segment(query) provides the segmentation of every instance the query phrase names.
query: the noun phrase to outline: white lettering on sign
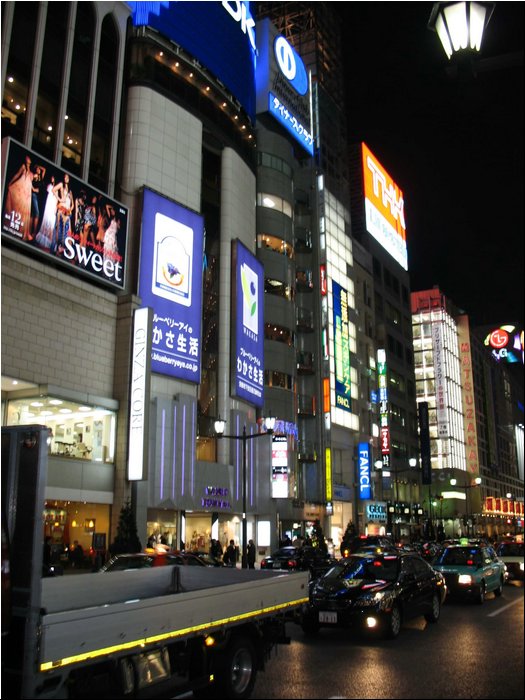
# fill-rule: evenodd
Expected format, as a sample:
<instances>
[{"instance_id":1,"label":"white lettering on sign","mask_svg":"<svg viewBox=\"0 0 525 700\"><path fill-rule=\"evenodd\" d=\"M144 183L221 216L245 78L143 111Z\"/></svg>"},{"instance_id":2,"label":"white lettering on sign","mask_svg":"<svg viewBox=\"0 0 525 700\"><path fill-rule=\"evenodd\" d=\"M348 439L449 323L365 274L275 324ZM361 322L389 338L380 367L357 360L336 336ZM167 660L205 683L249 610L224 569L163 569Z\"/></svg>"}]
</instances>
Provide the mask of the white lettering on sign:
<instances>
[{"instance_id":1,"label":"white lettering on sign","mask_svg":"<svg viewBox=\"0 0 525 700\"><path fill-rule=\"evenodd\" d=\"M72 260L76 259L83 268L98 273L103 272L108 279L113 279L117 282L122 282L122 272L123 268L121 262L104 257L103 255L90 249L85 248L76 243L74 238L66 236L64 244L65 248L63 254L65 259Z\"/></svg>"},{"instance_id":2,"label":"white lettering on sign","mask_svg":"<svg viewBox=\"0 0 525 700\"><path fill-rule=\"evenodd\" d=\"M248 15L248 9L246 3L237 1L232 3L224 1L223 0L222 5L224 8L236 22L240 22L243 33L248 35L253 51L256 52L255 29L255 22L252 17Z\"/></svg>"},{"instance_id":3,"label":"white lettering on sign","mask_svg":"<svg viewBox=\"0 0 525 700\"><path fill-rule=\"evenodd\" d=\"M367 166L372 173L373 183L373 190L376 197L381 196L382 202L385 207L389 206L392 216L397 220L399 220L403 228L406 228L404 216L404 202L403 198L397 200L393 183L387 188L385 176L382 171L378 169L373 159L367 156Z\"/></svg>"}]
</instances>

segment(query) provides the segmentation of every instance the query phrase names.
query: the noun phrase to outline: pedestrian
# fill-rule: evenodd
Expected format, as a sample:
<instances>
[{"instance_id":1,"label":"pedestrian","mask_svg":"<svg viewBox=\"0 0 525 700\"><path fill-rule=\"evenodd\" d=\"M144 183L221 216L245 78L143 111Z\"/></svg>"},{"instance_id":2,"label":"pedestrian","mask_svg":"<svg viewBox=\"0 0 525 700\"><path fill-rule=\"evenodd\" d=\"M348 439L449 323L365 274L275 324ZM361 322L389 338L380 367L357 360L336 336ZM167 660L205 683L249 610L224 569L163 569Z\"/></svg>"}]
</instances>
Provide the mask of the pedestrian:
<instances>
[{"instance_id":1,"label":"pedestrian","mask_svg":"<svg viewBox=\"0 0 525 700\"><path fill-rule=\"evenodd\" d=\"M250 539L247 548L247 561L249 570L255 568L255 564L256 550L255 545L252 539Z\"/></svg>"},{"instance_id":2,"label":"pedestrian","mask_svg":"<svg viewBox=\"0 0 525 700\"><path fill-rule=\"evenodd\" d=\"M235 567L237 562L237 552L234 541L233 539L230 539L229 544L224 555L223 560L226 565L230 567Z\"/></svg>"}]
</instances>

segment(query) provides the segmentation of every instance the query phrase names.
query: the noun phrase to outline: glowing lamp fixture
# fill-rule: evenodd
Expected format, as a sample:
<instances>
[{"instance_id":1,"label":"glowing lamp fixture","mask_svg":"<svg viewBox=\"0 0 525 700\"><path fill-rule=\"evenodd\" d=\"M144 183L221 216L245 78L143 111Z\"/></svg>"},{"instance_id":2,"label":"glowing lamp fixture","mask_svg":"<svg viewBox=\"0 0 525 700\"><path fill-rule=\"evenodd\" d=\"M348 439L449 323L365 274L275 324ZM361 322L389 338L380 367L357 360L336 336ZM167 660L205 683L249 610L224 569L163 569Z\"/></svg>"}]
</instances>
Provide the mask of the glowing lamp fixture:
<instances>
[{"instance_id":1,"label":"glowing lamp fixture","mask_svg":"<svg viewBox=\"0 0 525 700\"><path fill-rule=\"evenodd\" d=\"M491 17L495 3L483 2L442 2L434 4L428 24L429 29L436 32L449 59L460 51L480 52L483 33Z\"/></svg>"}]
</instances>

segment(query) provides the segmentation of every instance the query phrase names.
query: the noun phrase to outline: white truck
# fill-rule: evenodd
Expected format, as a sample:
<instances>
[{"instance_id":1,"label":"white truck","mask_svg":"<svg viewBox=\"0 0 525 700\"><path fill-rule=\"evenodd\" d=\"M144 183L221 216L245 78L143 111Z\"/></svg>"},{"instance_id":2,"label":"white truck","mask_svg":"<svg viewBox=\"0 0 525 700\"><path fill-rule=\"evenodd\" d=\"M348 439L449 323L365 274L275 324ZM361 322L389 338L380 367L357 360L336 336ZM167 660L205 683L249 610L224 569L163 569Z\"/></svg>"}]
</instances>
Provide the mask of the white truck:
<instances>
[{"instance_id":1,"label":"white truck","mask_svg":"<svg viewBox=\"0 0 525 700\"><path fill-rule=\"evenodd\" d=\"M259 670L263 670L276 643L287 643L286 622L308 599L308 572L284 573L221 568L167 566L149 569L42 578L44 488L47 464L47 429L42 426L2 427L2 697L35 699L60 698L138 698L173 697L191 691L195 697L249 698Z\"/></svg>"}]
</instances>

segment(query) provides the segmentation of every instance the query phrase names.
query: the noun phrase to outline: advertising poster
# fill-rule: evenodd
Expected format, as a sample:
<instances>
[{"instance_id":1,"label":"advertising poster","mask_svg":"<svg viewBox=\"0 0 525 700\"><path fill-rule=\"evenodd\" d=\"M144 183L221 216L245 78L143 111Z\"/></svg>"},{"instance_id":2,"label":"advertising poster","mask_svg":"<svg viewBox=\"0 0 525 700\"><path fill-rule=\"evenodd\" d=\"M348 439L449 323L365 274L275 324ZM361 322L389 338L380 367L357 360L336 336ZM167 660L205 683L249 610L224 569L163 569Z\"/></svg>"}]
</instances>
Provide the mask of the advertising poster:
<instances>
[{"instance_id":1,"label":"advertising poster","mask_svg":"<svg viewBox=\"0 0 525 700\"><path fill-rule=\"evenodd\" d=\"M236 239L232 244L232 316L234 320L235 341L232 345L232 370L234 395L258 406L262 406L264 402L264 323L263 310L264 288L264 270L262 264Z\"/></svg>"},{"instance_id":2,"label":"advertising poster","mask_svg":"<svg viewBox=\"0 0 525 700\"><path fill-rule=\"evenodd\" d=\"M335 387L336 407L351 412L351 391L349 341L349 337L348 296L347 291L334 281L332 281L333 305L334 345L335 375Z\"/></svg>"},{"instance_id":3,"label":"advertising poster","mask_svg":"<svg viewBox=\"0 0 525 700\"><path fill-rule=\"evenodd\" d=\"M14 241L22 247L27 254L53 261L67 268L74 274L90 277L113 287L124 289L128 217L127 208L37 154L8 138L1 147L4 160L2 209L2 238Z\"/></svg>"},{"instance_id":4,"label":"advertising poster","mask_svg":"<svg viewBox=\"0 0 525 700\"><path fill-rule=\"evenodd\" d=\"M200 383L201 365L202 272L203 262L204 228L202 216L148 189L144 189L140 267L139 293L143 305L153 308L151 371L196 383Z\"/></svg>"}]
</instances>

